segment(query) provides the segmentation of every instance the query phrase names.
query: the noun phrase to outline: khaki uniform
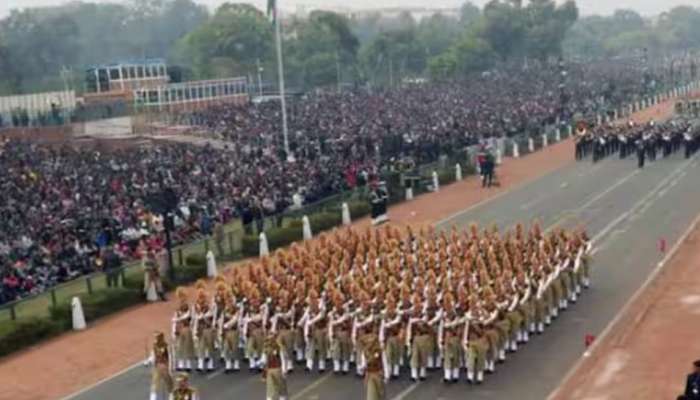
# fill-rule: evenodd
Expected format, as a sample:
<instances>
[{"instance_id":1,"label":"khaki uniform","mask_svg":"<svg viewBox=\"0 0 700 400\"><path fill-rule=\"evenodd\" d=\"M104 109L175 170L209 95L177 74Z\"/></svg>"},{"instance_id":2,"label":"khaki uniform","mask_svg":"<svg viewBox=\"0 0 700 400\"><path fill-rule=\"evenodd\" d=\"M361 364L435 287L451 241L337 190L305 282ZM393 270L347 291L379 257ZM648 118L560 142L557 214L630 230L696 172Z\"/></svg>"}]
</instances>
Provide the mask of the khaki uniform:
<instances>
[{"instance_id":1,"label":"khaki uniform","mask_svg":"<svg viewBox=\"0 0 700 400\"><path fill-rule=\"evenodd\" d=\"M232 312L224 311L222 316L223 320L222 329L222 354L224 358L230 361L239 360L240 356L239 343L240 339L238 319L238 312Z\"/></svg>"},{"instance_id":2,"label":"khaki uniform","mask_svg":"<svg viewBox=\"0 0 700 400\"><path fill-rule=\"evenodd\" d=\"M386 399L386 393L383 374L381 349L374 346L368 346L376 348L369 348L365 355L367 362L366 376L367 394L366 400L382 400Z\"/></svg>"},{"instance_id":3,"label":"khaki uniform","mask_svg":"<svg viewBox=\"0 0 700 400\"><path fill-rule=\"evenodd\" d=\"M187 316L185 319L179 320L179 319L191 314L188 306L184 306L177 310L175 317L180 321L175 322L174 332L176 340L176 358L179 360L192 360L195 356L194 344L191 327L191 316Z\"/></svg>"},{"instance_id":4,"label":"khaki uniform","mask_svg":"<svg viewBox=\"0 0 700 400\"><path fill-rule=\"evenodd\" d=\"M199 359L209 358L213 356L214 352L214 343L215 339L214 326L214 318L213 311L208 304L197 304L195 308L197 319L196 324L197 332L197 351Z\"/></svg>"},{"instance_id":5,"label":"khaki uniform","mask_svg":"<svg viewBox=\"0 0 700 400\"><path fill-rule=\"evenodd\" d=\"M153 351L153 367L151 373L151 393L156 394L156 399L163 400L167 399L168 395L173 389L173 380L170 371L170 355L168 349L167 344L155 344Z\"/></svg>"},{"instance_id":6,"label":"khaki uniform","mask_svg":"<svg viewBox=\"0 0 700 400\"><path fill-rule=\"evenodd\" d=\"M288 392L286 378L282 370L281 363L281 356L279 347L279 343L273 346L266 346L264 350L265 356L267 363L265 371L266 391L266 399L271 400L278 400L288 397Z\"/></svg>"},{"instance_id":7,"label":"khaki uniform","mask_svg":"<svg viewBox=\"0 0 700 400\"><path fill-rule=\"evenodd\" d=\"M418 322L414 322L412 329L412 334L413 338L411 346L411 357L410 364L412 368L424 368L427 364L428 358L433 352L434 348L433 343L433 339L431 335L431 330L424 321L420 321Z\"/></svg>"},{"instance_id":8,"label":"khaki uniform","mask_svg":"<svg viewBox=\"0 0 700 400\"><path fill-rule=\"evenodd\" d=\"M200 400L197 392L194 388L188 387L186 388L178 388L173 391L170 396L171 400Z\"/></svg>"}]
</instances>

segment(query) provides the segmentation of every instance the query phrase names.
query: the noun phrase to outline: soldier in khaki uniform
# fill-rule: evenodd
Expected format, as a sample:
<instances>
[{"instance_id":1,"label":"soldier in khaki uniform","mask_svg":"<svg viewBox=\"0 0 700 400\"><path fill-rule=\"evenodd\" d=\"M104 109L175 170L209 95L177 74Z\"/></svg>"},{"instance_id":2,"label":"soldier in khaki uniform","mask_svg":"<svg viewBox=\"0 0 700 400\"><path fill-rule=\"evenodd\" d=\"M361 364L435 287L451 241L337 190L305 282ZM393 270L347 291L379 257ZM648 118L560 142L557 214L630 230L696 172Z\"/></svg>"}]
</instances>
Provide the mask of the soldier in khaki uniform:
<instances>
[{"instance_id":1,"label":"soldier in khaki uniform","mask_svg":"<svg viewBox=\"0 0 700 400\"><path fill-rule=\"evenodd\" d=\"M442 349L444 357L443 363L444 375L443 379L445 383L456 382L459 380L460 367L462 358L461 343L462 336L461 332L464 325L464 317L457 314L454 304L454 299L451 293L447 293L443 299L444 309L439 329L439 344Z\"/></svg>"},{"instance_id":2,"label":"soldier in khaki uniform","mask_svg":"<svg viewBox=\"0 0 700 400\"><path fill-rule=\"evenodd\" d=\"M214 331L215 319L215 313L208 299L204 289L199 289L197 295L197 300L194 307L194 337L197 345L198 361L197 370L203 373L205 370L214 371L214 347L215 335Z\"/></svg>"},{"instance_id":3,"label":"soldier in khaki uniform","mask_svg":"<svg viewBox=\"0 0 700 400\"><path fill-rule=\"evenodd\" d=\"M269 334L265 339L263 350L263 358L265 365L263 372L263 378L266 383L266 400L286 400L288 395L286 375L282 368L281 349L278 336L274 334Z\"/></svg>"},{"instance_id":4,"label":"soldier in khaki uniform","mask_svg":"<svg viewBox=\"0 0 700 400\"><path fill-rule=\"evenodd\" d=\"M176 387L170 395L170 400L200 400L197 390L191 386L189 382L189 378L187 374L181 373L177 378Z\"/></svg>"},{"instance_id":5,"label":"soldier in khaki uniform","mask_svg":"<svg viewBox=\"0 0 700 400\"><path fill-rule=\"evenodd\" d=\"M176 290L176 296L179 300L179 304L172 321L172 334L175 340L176 348L176 369L179 371L185 370L189 372L192 370L192 361L195 356L192 328L193 314L191 307L189 303L187 294L184 288L181 287Z\"/></svg>"},{"instance_id":6,"label":"soldier in khaki uniform","mask_svg":"<svg viewBox=\"0 0 700 400\"><path fill-rule=\"evenodd\" d=\"M431 347L431 338L429 333L430 329L427 325L427 318L424 313L421 298L416 294L413 300L413 307L408 320L406 340L406 344L410 351L411 378L415 383L418 379L423 380L427 379L426 371L428 355Z\"/></svg>"},{"instance_id":7,"label":"soldier in khaki uniform","mask_svg":"<svg viewBox=\"0 0 700 400\"><path fill-rule=\"evenodd\" d=\"M400 361L402 354L401 350L402 346L400 337L402 317L398 311L396 306L396 302L392 296L389 296L386 301L386 309L383 313L380 327L379 340L383 345L384 351L383 355L385 379L398 378L400 370Z\"/></svg>"},{"instance_id":8,"label":"soldier in khaki uniform","mask_svg":"<svg viewBox=\"0 0 700 400\"><path fill-rule=\"evenodd\" d=\"M325 372L325 366L326 358L328 351L328 338L326 310L320 306L318 295L315 290L311 290L309 296L309 304L302 320L306 345L306 367L307 371L312 371L314 366L314 359L318 356L318 368L319 372Z\"/></svg>"},{"instance_id":9,"label":"soldier in khaki uniform","mask_svg":"<svg viewBox=\"0 0 700 400\"><path fill-rule=\"evenodd\" d=\"M168 343L166 342L164 333L160 332L155 332L154 341L151 351L149 362L152 366L152 374L150 394L149 400L166 400L173 387L173 382L171 374L171 356Z\"/></svg>"},{"instance_id":10,"label":"soldier in khaki uniform","mask_svg":"<svg viewBox=\"0 0 700 400\"><path fill-rule=\"evenodd\" d=\"M328 335L331 349L331 353L334 365L333 368L334 373L340 373L347 374L349 371L349 367L352 350L351 334L352 326L352 315L346 308L342 295L339 293L334 293L333 298L333 307L329 313L328 320Z\"/></svg>"},{"instance_id":11,"label":"soldier in khaki uniform","mask_svg":"<svg viewBox=\"0 0 700 400\"><path fill-rule=\"evenodd\" d=\"M282 368L285 373L293 372L294 358L293 354L294 350L294 339L293 321L295 312L294 307L290 307L289 294L286 290L280 293L280 298L274 314L271 319L271 332L277 334L280 343L281 351Z\"/></svg>"},{"instance_id":12,"label":"soldier in khaki uniform","mask_svg":"<svg viewBox=\"0 0 700 400\"><path fill-rule=\"evenodd\" d=\"M246 339L246 351L249 362L249 367L252 373L258 371L261 367L261 359L264 341L265 323L265 314L263 306L260 301L259 294L253 291L250 301L250 307L245 319L243 331Z\"/></svg>"},{"instance_id":13,"label":"soldier in khaki uniform","mask_svg":"<svg viewBox=\"0 0 700 400\"><path fill-rule=\"evenodd\" d=\"M364 356L367 363L365 375L365 382L367 390L367 400L386 400L386 395L382 356L382 351L377 335L372 335L367 338L364 349Z\"/></svg>"},{"instance_id":14,"label":"soldier in khaki uniform","mask_svg":"<svg viewBox=\"0 0 700 400\"><path fill-rule=\"evenodd\" d=\"M489 342L485 334L483 322L486 322L486 313L478 303L476 295L471 296L464 307L466 320L463 329L463 348L466 354L467 381L470 382L482 383L484 372L487 368L489 349Z\"/></svg>"},{"instance_id":15,"label":"soldier in khaki uniform","mask_svg":"<svg viewBox=\"0 0 700 400\"><path fill-rule=\"evenodd\" d=\"M222 356L225 362L225 372L226 374L240 370L240 355L239 342L240 338L239 333L241 316L238 307L231 296L226 298L226 302L218 322L218 329L220 340L222 344Z\"/></svg>"}]
</instances>

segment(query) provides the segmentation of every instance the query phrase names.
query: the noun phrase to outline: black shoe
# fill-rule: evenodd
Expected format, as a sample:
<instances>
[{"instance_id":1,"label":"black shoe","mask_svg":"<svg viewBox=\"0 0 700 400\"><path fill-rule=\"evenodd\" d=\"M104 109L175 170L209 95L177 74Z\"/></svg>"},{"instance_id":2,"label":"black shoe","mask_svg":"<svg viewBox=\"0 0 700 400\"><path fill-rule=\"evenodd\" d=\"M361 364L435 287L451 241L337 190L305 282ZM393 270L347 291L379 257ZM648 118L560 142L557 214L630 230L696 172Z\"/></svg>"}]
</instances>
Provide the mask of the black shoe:
<instances>
[{"instance_id":1,"label":"black shoe","mask_svg":"<svg viewBox=\"0 0 700 400\"><path fill-rule=\"evenodd\" d=\"M410 380L415 383L418 382L418 379L411 377Z\"/></svg>"},{"instance_id":2,"label":"black shoe","mask_svg":"<svg viewBox=\"0 0 700 400\"><path fill-rule=\"evenodd\" d=\"M320 369L319 368L318 373L322 375L323 373L324 375L325 371L324 369Z\"/></svg>"},{"instance_id":3,"label":"black shoe","mask_svg":"<svg viewBox=\"0 0 700 400\"><path fill-rule=\"evenodd\" d=\"M443 379L443 383L446 384L450 384L451 382L451 380L444 378Z\"/></svg>"},{"instance_id":4,"label":"black shoe","mask_svg":"<svg viewBox=\"0 0 700 400\"><path fill-rule=\"evenodd\" d=\"M456 384L456 382L457 384L459 380L457 378L453 378L452 381L452 383Z\"/></svg>"},{"instance_id":5,"label":"black shoe","mask_svg":"<svg viewBox=\"0 0 700 400\"><path fill-rule=\"evenodd\" d=\"M428 378L424 377L420 377L419 379L420 381L424 381Z\"/></svg>"}]
</instances>

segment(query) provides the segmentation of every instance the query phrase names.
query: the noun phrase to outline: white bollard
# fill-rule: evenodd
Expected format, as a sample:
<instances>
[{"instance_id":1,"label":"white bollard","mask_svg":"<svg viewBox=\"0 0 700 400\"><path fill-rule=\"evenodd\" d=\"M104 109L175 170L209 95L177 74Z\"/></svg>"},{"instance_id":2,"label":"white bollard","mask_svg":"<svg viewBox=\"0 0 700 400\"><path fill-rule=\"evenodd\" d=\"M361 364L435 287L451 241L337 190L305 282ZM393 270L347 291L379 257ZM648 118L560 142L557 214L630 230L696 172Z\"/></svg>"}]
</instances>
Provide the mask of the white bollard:
<instances>
[{"instance_id":1,"label":"white bollard","mask_svg":"<svg viewBox=\"0 0 700 400\"><path fill-rule=\"evenodd\" d=\"M543 147L547 147L548 145L548 135L546 134L542 134Z\"/></svg>"},{"instance_id":2,"label":"white bollard","mask_svg":"<svg viewBox=\"0 0 700 400\"><path fill-rule=\"evenodd\" d=\"M292 208L295 209L300 209L302 206L302 198L300 194L296 193L294 193L292 199L293 203Z\"/></svg>"},{"instance_id":3,"label":"white bollard","mask_svg":"<svg viewBox=\"0 0 700 400\"><path fill-rule=\"evenodd\" d=\"M81 303L80 298L74 295L71 302L72 310L72 320L73 330L79 331L80 330L84 330L86 327L86 323L84 314Z\"/></svg>"},{"instance_id":4,"label":"white bollard","mask_svg":"<svg viewBox=\"0 0 700 400\"><path fill-rule=\"evenodd\" d=\"M348 204L344 202L342 205L342 224L346 226L350 225L351 223L351 217L349 208Z\"/></svg>"},{"instance_id":5,"label":"white bollard","mask_svg":"<svg viewBox=\"0 0 700 400\"><path fill-rule=\"evenodd\" d=\"M439 190L439 179L438 175L436 171L433 171L432 177L433 181L433 190L434 192L438 192Z\"/></svg>"},{"instance_id":6,"label":"white bollard","mask_svg":"<svg viewBox=\"0 0 700 400\"><path fill-rule=\"evenodd\" d=\"M458 162L455 167L455 175L456 181L460 181L463 179L461 166Z\"/></svg>"},{"instance_id":7,"label":"white bollard","mask_svg":"<svg viewBox=\"0 0 700 400\"><path fill-rule=\"evenodd\" d=\"M559 128L558 127L556 131L556 135L555 137L557 142L561 141L561 129Z\"/></svg>"},{"instance_id":8,"label":"white bollard","mask_svg":"<svg viewBox=\"0 0 700 400\"><path fill-rule=\"evenodd\" d=\"M517 142L514 141L513 144L513 157L515 158L519 158L520 156L519 150L519 146Z\"/></svg>"},{"instance_id":9,"label":"white bollard","mask_svg":"<svg viewBox=\"0 0 700 400\"><path fill-rule=\"evenodd\" d=\"M528 148L530 153L534 152L534 141L532 137L529 137L528 140Z\"/></svg>"},{"instance_id":10,"label":"white bollard","mask_svg":"<svg viewBox=\"0 0 700 400\"><path fill-rule=\"evenodd\" d=\"M306 215L302 217L303 229L303 239L306 240L310 240L312 237L312 233L309 219Z\"/></svg>"},{"instance_id":11,"label":"white bollard","mask_svg":"<svg viewBox=\"0 0 700 400\"><path fill-rule=\"evenodd\" d=\"M499 148L497 148L496 151L496 161L495 161L497 165L501 165L503 156L502 154L502 150Z\"/></svg>"},{"instance_id":12,"label":"white bollard","mask_svg":"<svg viewBox=\"0 0 700 400\"><path fill-rule=\"evenodd\" d=\"M412 187L407 187L405 191L405 195L406 201L408 201L412 200L414 196L413 195L413 191Z\"/></svg>"},{"instance_id":13,"label":"white bollard","mask_svg":"<svg viewBox=\"0 0 700 400\"><path fill-rule=\"evenodd\" d=\"M260 257L264 257L269 255L269 249L268 242L266 236L264 232L259 235L259 253Z\"/></svg>"},{"instance_id":14,"label":"white bollard","mask_svg":"<svg viewBox=\"0 0 700 400\"><path fill-rule=\"evenodd\" d=\"M217 276L218 275L216 261L214 253L210 250L209 250L206 255L207 271L207 275L209 278L213 278Z\"/></svg>"},{"instance_id":15,"label":"white bollard","mask_svg":"<svg viewBox=\"0 0 700 400\"><path fill-rule=\"evenodd\" d=\"M573 126L571 125L569 125L567 129L567 137L571 137L573 134Z\"/></svg>"}]
</instances>

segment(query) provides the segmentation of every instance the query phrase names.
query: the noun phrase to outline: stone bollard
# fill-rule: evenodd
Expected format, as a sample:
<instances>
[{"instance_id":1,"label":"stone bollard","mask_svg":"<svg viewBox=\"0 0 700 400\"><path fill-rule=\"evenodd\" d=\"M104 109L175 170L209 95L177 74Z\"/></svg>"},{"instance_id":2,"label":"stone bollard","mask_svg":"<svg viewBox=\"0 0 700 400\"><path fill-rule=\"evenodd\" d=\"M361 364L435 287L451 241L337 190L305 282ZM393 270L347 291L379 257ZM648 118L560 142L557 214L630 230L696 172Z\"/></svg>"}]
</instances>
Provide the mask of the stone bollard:
<instances>
[{"instance_id":1,"label":"stone bollard","mask_svg":"<svg viewBox=\"0 0 700 400\"><path fill-rule=\"evenodd\" d=\"M567 128L567 137L571 137L573 134L573 126L571 125L570 124Z\"/></svg>"},{"instance_id":2,"label":"stone bollard","mask_svg":"<svg viewBox=\"0 0 700 400\"><path fill-rule=\"evenodd\" d=\"M439 179L438 175L436 171L433 171L432 175L433 185L433 191L435 192L439 192Z\"/></svg>"},{"instance_id":3,"label":"stone bollard","mask_svg":"<svg viewBox=\"0 0 700 400\"><path fill-rule=\"evenodd\" d=\"M542 134L543 147L548 147L548 135L546 134Z\"/></svg>"},{"instance_id":4,"label":"stone bollard","mask_svg":"<svg viewBox=\"0 0 700 400\"><path fill-rule=\"evenodd\" d=\"M303 239L306 240L310 240L312 237L312 233L309 219L306 215L302 217L303 229Z\"/></svg>"},{"instance_id":5,"label":"stone bollard","mask_svg":"<svg viewBox=\"0 0 700 400\"><path fill-rule=\"evenodd\" d=\"M555 138L557 142L561 141L562 137L561 134L561 130L562 129L558 128L556 130Z\"/></svg>"},{"instance_id":6,"label":"stone bollard","mask_svg":"<svg viewBox=\"0 0 700 400\"><path fill-rule=\"evenodd\" d=\"M206 254L207 271L207 275L209 278L213 278L217 276L218 274L215 256L213 252L210 249Z\"/></svg>"},{"instance_id":7,"label":"stone bollard","mask_svg":"<svg viewBox=\"0 0 700 400\"><path fill-rule=\"evenodd\" d=\"M413 191L412 187L409 187L405 189L405 195L406 201L408 201L412 200L414 196L413 195Z\"/></svg>"},{"instance_id":8,"label":"stone bollard","mask_svg":"<svg viewBox=\"0 0 700 400\"><path fill-rule=\"evenodd\" d=\"M528 140L528 145L529 151L530 153L534 152L534 141L532 137L529 137Z\"/></svg>"},{"instance_id":9,"label":"stone bollard","mask_svg":"<svg viewBox=\"0 0 700 400\"><path fill-rule=\"evenodd\" d=\"M455 166L455 177L456 181L460 181L463 179L461 166L458 162Z\"/></svg>"},{"instance_id":10,"label":"stone bollard","mask_svg":"<svg viewBox=\"0 0 700 400\"><path fill-rule=\"evenodd\" d=\"M349 207L348 205L345 201L342 205L342 224L346 226L350 225L351 223L351 217Z\"/></svg>"},{"instance_id":11,"label":"stone bollard","mask_svg":"<svg viewBox=\"0 0 700 400\"><path fill-rule=\"evenodd\" d=\"M264 232L259 235L259 255L260 257L264 257L269 255L269 248L267 238L266 239L266 234Z\"/></svg>"},{"instance_id":12,"label":"stone bollard","mask_svg":"<svg viewBox=\"0 0 700 400\"><path fill-rule=\"evenodd\" d=\"M84 314L80 299L78 296L74 296L71 301L72 313L72 322L73 330L77 331L84 330L86 327L85 315Z\"/></svg>"},{"instance_id":13,"label":"stone bollard","mask_svg":"<svg viewBox=\"0 0 700 400\"><path fill-rule=\"evenodd\" d=\"M496 163L497 165L501 165L503 156L500 148L497 148L496 151Z\"/></svg>"},{"instance_id":14,"label":"stone bollard","mask_svg":"<svg viewBox=\"0 0 700 400\"><path fill-rule=\"evenodd\" d=\"M517 142L513 141L513 157L515 158L519 158L520 156L519 150L519 146Z\"/></svg>"}]
</instances>

